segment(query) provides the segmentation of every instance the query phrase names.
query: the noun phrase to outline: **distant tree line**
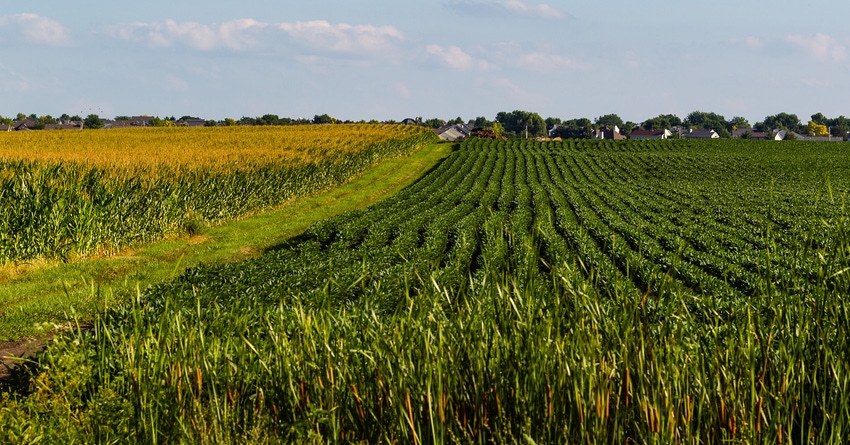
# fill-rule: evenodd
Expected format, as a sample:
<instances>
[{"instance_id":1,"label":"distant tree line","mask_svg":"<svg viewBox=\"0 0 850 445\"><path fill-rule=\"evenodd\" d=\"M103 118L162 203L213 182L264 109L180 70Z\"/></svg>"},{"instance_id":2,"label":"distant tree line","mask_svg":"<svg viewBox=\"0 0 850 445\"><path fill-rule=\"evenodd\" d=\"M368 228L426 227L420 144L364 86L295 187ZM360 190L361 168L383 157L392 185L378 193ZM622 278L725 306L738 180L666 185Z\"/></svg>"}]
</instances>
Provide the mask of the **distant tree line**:
<instances>
[{"instance_id":1,"label":"distant tree line","mask_svg":"<svg viewBox=\"0 0 850 445\"><path fill-rule=\"evenodd\" d=\"M559 137L566 139L588 139L594 137L596 130L607 128L611 129L618 128L621 134L628 136L633 130L671 130L675 134L686 134L691 130L714 130L721 138L729 138L735 130L750 129L754 132L772 133L774 131L785 130L792 139L794 134L804 134L812 136L832 136L847 140L847 134L850 129L850 119L844 116L829 119L821 113L815 113L805 125L796 114L783 113L767 116L764 120L751 125L745 117L735 116L727 120L724 116L713 112L693 111L683 119L673 114L662 114L639 123L624 121L616 114L606 114L593 119L585 118L562 119L553 117L543 118L537 113L518 110L510 112L498 112L493 122L481 116L468 121L468 125L479 128L496 128L500 133L512 138ZM420 121L420 124L435 128L454 123L435 119ZM455 121L463 121L459 117Z\"/></svg>"},{"instance_id":2,"label":"distant tree line","mask_svg":"<svg viewBox=\"0 0 850 445\"><path fill-rule=\"evenodd\" d=\"M538 113L520 110L497 112L494 121L482 116L468 120L458 117L447 120L436 118L424 119L420 117L402 122L436 129L448 125L463 124L474 128L491 129L497 134L512 138L560 137L566 139L592 139L596 131L603 128L618 128L621 134L627 136L634 130L660 130L667 129L684 134L691 130L714 130L721 137L731 137L735 130L750 129L754 132L770 133L774 131L784 130L792 138L794 133L815 136L833 136L847 140L847 134L850 129L850 119L842 115L835 118L829 118L821 113L815 113L807 123L803 123L797 115L784 112L769 116L752 125L743 117L735 116L727 120L724 116L713 112L693 111L683 119L673 114L662 114L637 123L623 120L616 114L606 114L593 119L583 118L562 119L554 117L542 118ZM282 117L275 114L266 114L258 117L243 116L239 119L205 120L204 126L271 125L283 126L290 125L354 123L337 119L326 114L316 115L311 119ZM70 122L83 122L83 128L91 129L102 128L108 121L95 114L90 114L84 118L78 115L64 114L57 118L51 116L19 113L13 118L0 116L0 124L12 125L16 122L28 121L28 129L44 129L46 125ZM149 123L153 126L176 126L188 120L201 120L189 115L178 118L172 117L153 117ZM131 120L130 116L115 116L114 121ZM380 123L376 120L361 120L356 123ZM396 124L400 122L388 120L382 123Z\"/></svg>"}]
</instances>

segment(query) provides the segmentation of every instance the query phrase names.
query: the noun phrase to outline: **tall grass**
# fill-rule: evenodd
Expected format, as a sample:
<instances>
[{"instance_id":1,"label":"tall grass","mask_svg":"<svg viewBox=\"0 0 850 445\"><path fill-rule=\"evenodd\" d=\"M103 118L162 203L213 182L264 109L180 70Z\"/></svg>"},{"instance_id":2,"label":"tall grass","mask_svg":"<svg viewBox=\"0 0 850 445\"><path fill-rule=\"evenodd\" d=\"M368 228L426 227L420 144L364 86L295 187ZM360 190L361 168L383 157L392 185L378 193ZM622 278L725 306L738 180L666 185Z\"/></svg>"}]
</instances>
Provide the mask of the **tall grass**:
<instances>
[{"instance_id":1,"label":"tall grass","mask_svg":"<svg viewBox=\"0 0 850 445\"><path fill-rule=\"evenodd\" d=\"M307 129L296 127L270 130L218 129L161 131L129 130L118 132L59 132L55 135L28 137L20 141L24 146L15 150L0 148L0 153L14 157L39 160L0 160L0 263L49 257L56 258L85 255L98 250L113 251L138 243L160 238L168 234L191 232L203 225L231 218L341 183L383 158L407 153L433 136L425 131L414 132L405 127L314 126Z\"/></svg>"}]
</instances>

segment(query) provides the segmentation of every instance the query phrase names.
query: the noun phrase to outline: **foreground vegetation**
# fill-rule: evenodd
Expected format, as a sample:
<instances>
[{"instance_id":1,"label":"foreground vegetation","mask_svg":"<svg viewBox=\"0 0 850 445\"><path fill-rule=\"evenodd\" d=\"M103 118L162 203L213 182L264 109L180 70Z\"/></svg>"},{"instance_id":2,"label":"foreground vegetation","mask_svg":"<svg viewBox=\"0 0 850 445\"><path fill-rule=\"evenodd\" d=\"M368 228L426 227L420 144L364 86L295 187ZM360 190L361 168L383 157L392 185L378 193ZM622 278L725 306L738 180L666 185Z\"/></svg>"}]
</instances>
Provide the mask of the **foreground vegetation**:
<instances>
[{"instance_id":1,"label":"foreground vegetation","mask_svg":"<svg viewBox=\"0 0 850 445\"><path fill-rule=\"evenodd\" d=\"M359 125L337 125L263 128L133 129L98 132L77 132L67 131L7 133L0 140L0 264L46 258L65 258L81 256L100 251L110 252L172 234L192 233L205 224L219 222L339 184L384 158L405 154L435 137L431 131L402 126Z\"/></svg>"},{"instance_id":2,"label":"foreground vegetation","mask_svg":"<svg viewBox=\"0 0 850 445\"><path fill-rule=\"evenodd\" d=\"M367 209L331 218L256 260L191 269L173 281L142 291L132 304L104 310L91 330L57 342L33 363L19 393L9 393L0 407L0 439L10 442L314 442L363 440L387 443L472 442L623 443L842 443L850 432L850 302L850 234L844 202L850 186L850 160L837 147L802 143L590 142L538 143L471 140L423 179L392 198Z\"/></svg>"}]
</instances>

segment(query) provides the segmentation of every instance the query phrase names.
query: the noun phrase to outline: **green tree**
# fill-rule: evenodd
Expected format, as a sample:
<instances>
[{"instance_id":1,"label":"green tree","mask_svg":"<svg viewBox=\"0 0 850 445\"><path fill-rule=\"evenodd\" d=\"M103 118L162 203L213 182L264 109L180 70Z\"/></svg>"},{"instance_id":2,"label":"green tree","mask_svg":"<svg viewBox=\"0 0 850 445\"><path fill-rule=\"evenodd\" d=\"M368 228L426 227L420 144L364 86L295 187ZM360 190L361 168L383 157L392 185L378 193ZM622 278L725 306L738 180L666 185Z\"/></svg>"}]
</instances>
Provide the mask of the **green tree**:
<instances>
[{"instance_id":1,"label":"green tree","mask_svg":"<svg viewBox=\"0 0 850 445\"><path fill-rule=\"evenodd\" d=\"M104 124L101 118L96 114L89 114L85 119L83 123L85 129L96 129L103 128Z\"/></svg>"},{"instance_id":2,"label":"green tree","mask_svg":"<svg viewBox=\"0 0 850 445\"><path fill-rule=\"evenodd\" d=\"M729 121L728 125L732 130L737 129L747 129L751 128L751 126L748 121L748 120L743 117L739 116L735 116Z\"/></svg>"},{"instance_id":3,"label":"green tree","mask_svg":"<svg viewBox=\"0 0 850 445\"><path fill-rule=\"evenodd\" d=\"M488 128L492 127L493 123L485 117L482 116L478 116L480 117L476 117L472 122L472 125L478 128Z\"/></svg>"},{"instance_id":4,"label":"green tree","mask_svg":"<svg viewBox=\"0 0 850 445\"><path fill-rule=\"evenodd\" d=\"M508 137L530 137L547 136L546 121L537 113L518 110L510 112L499 112L496 117L496 121L503 126L505 131L504 135Z\"/></svg>"},{"instance_id":5,"label":"green tree","mask_svg":"<svg viewBox=\"0 0 850 445\"><path fill-rule=\"evenodd\" d=\"M777 129L783 129L792 132L801 132L802 125L799 118L794 114L789 114L784 112L771 116L767 116L764 121L765 125L772 130Z\"/></svg>"},{"instance_id":6,"label":"green tree","mask_svg":"<svg viewBox=\"0 0 850 445\"><path fill-rule=\"evenodd\" d=\"M594 127L592 122L586 118L579 118L562 122L555 131L552 136L564 139L590 139L593 137Z\"/></svg>"},{"instance_id":7,"label":"green tree","mask_svg":"<svg viewBox=\"0 0 850 445\"><path fill-rule=\"evenodd\" d=\"M28 118L27 117L24 113L17 113L15 120L18 121L22 121Z\"/></svg>"},{"instance_id":8,"label":"green tree","mask_svg":"<svg viewBox=\"0 0 850 445\"><path fill-rule=\"evenodd\" d=\"M724 116L711 112L694 111L687 116L682 123L692 129L713 130L716 132L722 137L730 137L731 124L727 122Z\"/></svg>"},{"instance_id":9,"label":"green tree","mask_svg":"<svg viewBox=\"0 0 850 445\"><path fill-rule=\"evenodd\" d=\"M262 116L257 118L256 118L253 125L281 125L279 116L272 114L266 114Z\"/></svg>"},{"instance_id":10,"label":"green tree","mask_svg":"<svg viewBox=\"0 0 850 445\"><path fill-rule=\"evenodd\" d=\"M313 124L333 124L337 122L337 119L336 119L332 117L327 114L324 114L320 115L315 115L312 121Z\"/></svg>"},{"instance_id":11,"label":"green tree","mask_svg":"<svg viewBox=\"0 0 850 445\"><path fill-rule=\"evenodd\" d=\"M237 124L236 120L235 120L232 118L225 118L223 122L223 125L226 126L236 126Z\"/></svg>"},{"instance_id":12,"label":"green tree","mask_svg":"<svg viewBox=\"0 0 850 445\"><path fill-rule=\"evenodd\" d=\"M624 123L622 119L616 114L608 114L595 118L595 124L599 127L607 127L612 129L616 126L621 129L624 127Z\"/></svg>"},{"instance_id":13,"label":"green tree","mask_svg":"<svg viewBox=\"0 0 850 445\"><path fill-rule=\"evenodd\" d=\"M673 114L661 114L656 117L648 119L641 124L641 128L648 130L658 130L671 129L674 127L682 125L682 120L677 116Z\"/></svg>"},{"instance_id":14,"label":"green tree","mask_svg":"<svg viewBox=\"0 0 850 445\"><path fill-rule=\"evenodd\" d=\"M430 118L432 119L425 120L423 124L429 128L435 129L443 126L447 123L441 119L435 118Z\"/></svg>"},{"instance_id":15,"label":"green tree","mask_svg":"<svg viewBox=\"0 0 850 445\"><path fill-rule=\"evenodd\" d=\"M811 116L811 121L817 124L827 126L828 124L829 119L821 113L819 112L812 115Z\"/></svg>"}]
</instances>

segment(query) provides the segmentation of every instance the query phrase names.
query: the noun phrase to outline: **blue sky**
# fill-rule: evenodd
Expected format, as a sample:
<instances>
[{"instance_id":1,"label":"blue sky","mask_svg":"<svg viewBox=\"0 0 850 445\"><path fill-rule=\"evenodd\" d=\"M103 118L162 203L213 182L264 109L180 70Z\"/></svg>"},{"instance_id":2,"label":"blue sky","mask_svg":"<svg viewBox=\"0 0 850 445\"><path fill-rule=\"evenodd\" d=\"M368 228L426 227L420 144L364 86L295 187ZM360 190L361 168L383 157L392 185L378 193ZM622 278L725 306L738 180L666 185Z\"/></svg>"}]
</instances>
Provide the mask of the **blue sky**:
<instances>
[{"instance_id":1,"label":"blue sky","mask_svg":"<svg viewBox=\"0 0 850 445\"><path fill-rule=\"evenodd\" d=\"M646 1L601 0L596 2L512 0L454 0L405 2L384 0L284 2L267 0L235 2L146 0L141 2L65 1L47 0L6 4L0 14L0 115L31 114L67 114L194 116L213 119L271 114L296 118L325 113L341 119L474 118L481 115L493 120L498 111L526 110L564 119L616 113L636 123L659 114L673 113L683 117L695 110L746 117L752 124L780 111L797 114L804 122L816 111L831 117L850 114L850 17L850 2L814 0L804 3L784 0Z\"/></svg>"}]
</instances>

